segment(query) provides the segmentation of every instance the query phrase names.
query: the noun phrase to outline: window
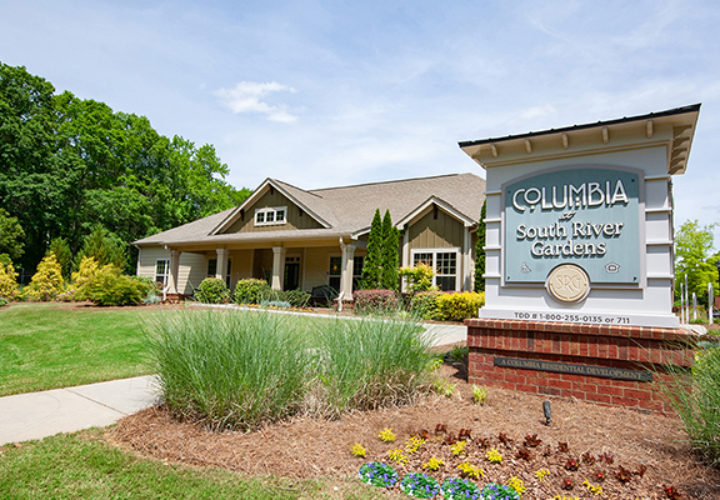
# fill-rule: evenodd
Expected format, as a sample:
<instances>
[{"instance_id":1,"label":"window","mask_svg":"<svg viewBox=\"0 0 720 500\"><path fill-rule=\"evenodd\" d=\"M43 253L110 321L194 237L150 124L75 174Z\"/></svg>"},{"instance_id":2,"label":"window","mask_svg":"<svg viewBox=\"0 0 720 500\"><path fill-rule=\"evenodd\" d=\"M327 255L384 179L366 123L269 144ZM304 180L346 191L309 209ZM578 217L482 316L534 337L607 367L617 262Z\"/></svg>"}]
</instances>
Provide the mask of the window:
<instances>
[{"instance_id":1,"label":"window","mask_svg":"<svg viewBox=\"0 0 720 500\"><path fill-rule=\"evenodd\" d=\"M163 289L167 286L169 274L169 259L156 259L155 276L155 281L161 283Z\"/></svg>"},{"instance_id":2,"label":"window","mask_svg":"<svg viewBox=\"0 0 720 500\"><path fill-rule=\"evenodd\" d=\"M362 269L364 264L364 257L360 256L354 257L353 272L353 291L358 289L362 273Z\"/></svg>"},{"instance_id":3,"label":"window","mask_svg":"<svg viewBox=\"0 0 720 500\"><path fill-rule=\"evenodd\" d=\"M419 250L413 252L413 267L421 263L428 265L434 270L433 285L444 291L452 291L456 290L457 278L457 250L450 251L438 250Z\"/></svg>"},{"instance_id":4,"label":"window","mask_svg":"<svg viewBox=\"0 0 720 500\"><path fill-rule=\"evenodd\" d=\"M275 225L284 224L286 221L287 207L268 207L255 210L255 226L270 225Z\"/></svg>"},{"instance_id":5,"label":"window","mask_svg":"<svg viewBox=\"0 0 720 500\"><path fill-rule=\"evenodd\" d=\"M338 293L340 289L341 271L341 265L342 261L341 257L337 256L338 257L330 257L330 267L328 275L329 277L328 285Z\"/></svg>"}]
</instances>

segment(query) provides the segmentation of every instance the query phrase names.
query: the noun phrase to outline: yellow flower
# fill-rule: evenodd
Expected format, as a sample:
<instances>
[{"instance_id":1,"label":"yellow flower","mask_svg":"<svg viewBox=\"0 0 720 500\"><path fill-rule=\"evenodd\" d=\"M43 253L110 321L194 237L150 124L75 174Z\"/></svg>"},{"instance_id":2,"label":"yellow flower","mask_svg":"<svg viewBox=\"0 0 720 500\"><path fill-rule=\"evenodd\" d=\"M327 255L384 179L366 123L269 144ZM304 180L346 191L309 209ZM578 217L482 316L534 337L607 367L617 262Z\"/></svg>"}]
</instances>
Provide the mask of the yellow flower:
<instances>
[{"instance_id":1,"label":"yellow flower","mask_svg":"<svg viewBox=\"0 0 720 500\"><path fill-rule=\"evenodd\" d=\"M523 494L525 492L526 488L523 481L515 476L512 476L508 481L508 486L509 486L517 492L519 496Z\"/></svg>"},{"instance_id":2,"label":"yellow flower","mask_svg":"<svg viewBox=\"0 0 720 500\"><path fill-rule=\"evenodd\" d=\"M580 499L576 496L575 496L556 495L550 500L578 500Z\"/></svg>"},{"instance_id":3,"label":"yellow flower","mask_svg":"<svg viewBox=\"0 0 720 500\"><path fill-rule=\"evenodd\" d=\"M383 430L378 433L378 436L382 441L387 442L394 442L396 438L395 434L388 428L384 428Z\"/></svg>"},{"instance_id":4,"label":"yellow flower","mask_svg":"<svg viewBox=\"0 0 720 500\"><path fill-rule=\"evenodd\" d=\"M594 485L589 482L590 481L586 479L582 484L591 492L595 495L598 496L602 496L604 493L602 487L599 485Z\"/></svg>"},{"instance_id":5,"label":"yellow flower","mask_svg":"<svg viewBox=\"0 0 720 500\"><path fill-rule=\"evenodd\" d=\"M415 436L411 436L406 442L405 447L406 451L410 454L415 453L419 449L421 445L425 443L425 440L419 437Z\"/></svg>"},{"instance_id":6,"label":"yellow flower","mask_svg":"<svg viewBox=\"0 0 720 500\"><path fill-rule=\"evenodd\" d=\"M484 476L484 472L482 468L474 466L467 462L464 462L456 467L461 470L461 475L466 477L475 479L479 479Z\"/></svg>"},{"instance_id":7,"label":"yellow flower","mask_svg":"<svg viewBox=\"0 0 720 500\"><path fill-rule=\"evenodd\" d=\"M542 468L535 472L535 474L539 481L543 481L547 475L548 476L550 472L547 468Z\"/></svg>"},{"instance_id":8,"label":"yellow flower","mask_svg":"<svg viewBox=\"0 0 720 500\"><path fill-rule=\"evenodd\" d=\"M463 439L450 446L451 451L453 455L457 456L465 452L466 443Z\"/></svg>"},{"instance_id":9,"label":"yellow flower","mask_svg":"<svg viewBox=\"0 0 720 500\"><path fill-rule=\"evenodd\" d=\"M397 448L388 451L388 458L392 460L401 465L406 465L409 459L408 456L404 454L402 449Z\"/></svg>"},{"instance_id":10,"label":"yellow flower","mask_svg":"<svg viewBox=\"0 0 720 500\"><path fill-rule=\"evenodd\" d=\"M502 456L497 449L493 448L492 448L486 452L486 457L490 462L497 463L501 463L502 461Z\"/></svg>"},{"instance_id":11,"label":"yellow flower","mask_svg":"<svg viewBox=\"0 0 720 500\"><path fill-rule=\"evenodd\" d=\"M355 443L355 444L351 446L351 451L354 456L361 457L365 457L366 455L366 449L359 443Z\"/></svg>"},{"instance_id":12,"label":"yellow flower","mask_svg":"<svg viewBox=\"0 0 720 500\"><path fill-rule=\"evenodd\" d=\"M440 466L444 466L445 464L443 461L433 456L426 463L422 465L422 468L427 470L434 471L438 470Z\"/></svg>"}]
</instances>

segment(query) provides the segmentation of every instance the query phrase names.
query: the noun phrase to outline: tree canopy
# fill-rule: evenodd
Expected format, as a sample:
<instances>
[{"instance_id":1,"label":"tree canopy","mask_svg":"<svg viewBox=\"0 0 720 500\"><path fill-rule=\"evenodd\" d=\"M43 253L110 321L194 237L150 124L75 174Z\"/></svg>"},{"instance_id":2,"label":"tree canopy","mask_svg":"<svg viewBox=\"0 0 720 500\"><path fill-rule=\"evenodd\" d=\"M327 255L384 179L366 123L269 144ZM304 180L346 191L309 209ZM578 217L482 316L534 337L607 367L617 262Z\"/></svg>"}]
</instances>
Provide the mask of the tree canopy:
<instances>
[{"instance_id":1,"label":"tree canopy","mask_svg":"<svg viewBox=\"0 0 720 500\"><path fill-rule=\"evenodd\" d=\"M713 282L714 291L718 292L718 271L714 263L718 260L718 255L711 255L713 247L713 225L701 227L697 220L689 220L682 224L675 236L675 295L679 298L680 282L684 283L684 276L688 276L688 298L694 291L701 302L707 303L707 289L708 283Z\"/></svg>"},{"instance_id":2,"label":"tree canopy","mask_svg":"<svg viewBox=\"0 0 720 500\"><path fill-rule=\"evenodd\" d=\"M57 95L51 83L26 71L24 67L14 67L0 63L0 207L17 220L25 235L25 251L20 264L27 269L33 269L45 253L52 238L65 238L73 252L78 251L84 239L98 223L128 245L132 241L237 205L249 195L250 190L233 188L225 181L230 169L219 159L212 145L198 146L180 136L170 138L157 134L146 117L114 111L103 102L81 99L66 91ZM136 256L130 253L128 263L133 268Z\"/></svg>"}]
</instances>

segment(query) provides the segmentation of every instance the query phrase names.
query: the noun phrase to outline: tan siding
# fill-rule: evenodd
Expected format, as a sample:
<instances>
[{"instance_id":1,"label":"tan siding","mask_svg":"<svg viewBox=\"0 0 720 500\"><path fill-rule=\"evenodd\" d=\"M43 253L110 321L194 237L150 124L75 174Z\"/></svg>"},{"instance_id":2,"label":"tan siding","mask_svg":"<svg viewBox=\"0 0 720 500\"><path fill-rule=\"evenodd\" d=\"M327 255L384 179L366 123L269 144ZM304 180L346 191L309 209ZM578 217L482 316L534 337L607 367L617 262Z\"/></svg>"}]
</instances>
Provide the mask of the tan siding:
<instances>
[{"instance_id":1,"label":"tan siding","mask_svg":"<svg viewBox=\"0 0 720 500\"><path fill-rule=\"evenodd\" d=\"M224 232L227 233L236 233L251 232L272 231L290 229L311 229L322 228L322 226L309 215L303 211L301 216L301 209L286 197L276 190L272 195L269 190L263 195L251 206L246 208L245 212L244 219L239 219ZM287 208L286 223L277 225L257 226L254 225L254 217L255 209L286 206Z\"/></svg>"},{"instance_id":2,"label":"tan siding","mask_svg":"<svg viewBox=\"0 0 720 500\"><path fill-rule=\"evenodd\" d=\"M303 288L309 291L314 287L328 284L328 273L330 256L335 255L339 256L341 253L339 247L320 247L316 248L308 248L305 257L305 282Z\"/></svg>"},{"instance_id":3,"label":"tan siding","mask_svg":"<svg viewBox=\"0 0 720 500\"><path fill-rule=\"evenodd\" d=\"M464 237L463 235L464 225L456 219L450 216L440 209L437 209L437 218L434 217L434 211L432 208L429 212L409 227L409 239L410 249L427 248L450 248L457 247L462 248Z\"/></svg>"},{"instance_id":4,"label":"tan siding","mask_svg":"<svg viewBox=\"0 0 720 500\"><path fill-rule=\"evenodd\" d=\"M238 280L250 278L252 277L252 266L253 250L231 250L228 257L231 261L231 274L230 285L233 290Z\"/></svg>"},{"instance_id":5,"label":"tan siding","mask_svg":"<svg viewBox=\"0 0 720 500\"><path fill-rule=\"evenodd\" d=\"M205 277L207 270L207 258L204 254L184 252L181 252L178 273L178 292L184 294L190 295ZM156 259L169 259L171 253L161 247L142 247L139 252L137 270L137 275L154 279L155 275Z\"/></svg>"}]
</instances>

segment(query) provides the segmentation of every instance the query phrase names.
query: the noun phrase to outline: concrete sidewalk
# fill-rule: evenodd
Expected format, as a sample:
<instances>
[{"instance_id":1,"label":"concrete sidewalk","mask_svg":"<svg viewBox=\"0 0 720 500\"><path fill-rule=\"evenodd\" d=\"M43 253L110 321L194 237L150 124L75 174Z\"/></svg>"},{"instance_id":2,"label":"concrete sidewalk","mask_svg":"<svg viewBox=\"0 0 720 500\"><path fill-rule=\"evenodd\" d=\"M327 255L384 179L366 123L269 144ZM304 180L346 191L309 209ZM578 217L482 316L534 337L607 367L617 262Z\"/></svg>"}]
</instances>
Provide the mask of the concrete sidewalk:
<instances>
[{"instance_id":1,"label":"concrete sidewalk","mask_svg":"<svg viewBox=\"0 0 720 500\"><path fill-rule=\"evenodd\" d=\"M10 443L42 438L63 432L72 432L92 427L106 426L114 423L123 417L152 406L160 400L160 394L155 376L142 376L67 388L0 397L0 445ZM427 332L433 337L433 347L454 344L466 340L466 328L461 325L426 324Z\"/></svg>"},{"instance_id":2,"label":"concrete sidewalk","mask_svg":"<svg viewBox=\"0 0 720 500\"><path fill-rule=\"evenodd\" d=\"M0 398L0 445L8 443L42 438L62 432L72 432L92 427L110 425L123 417L154 405L161 398L154 376L142 376L74 387L8 396Z\"/></svg>"}]
</instances>

